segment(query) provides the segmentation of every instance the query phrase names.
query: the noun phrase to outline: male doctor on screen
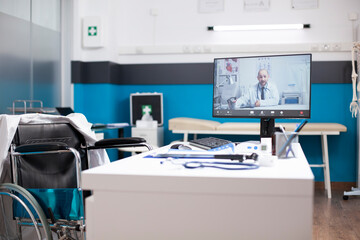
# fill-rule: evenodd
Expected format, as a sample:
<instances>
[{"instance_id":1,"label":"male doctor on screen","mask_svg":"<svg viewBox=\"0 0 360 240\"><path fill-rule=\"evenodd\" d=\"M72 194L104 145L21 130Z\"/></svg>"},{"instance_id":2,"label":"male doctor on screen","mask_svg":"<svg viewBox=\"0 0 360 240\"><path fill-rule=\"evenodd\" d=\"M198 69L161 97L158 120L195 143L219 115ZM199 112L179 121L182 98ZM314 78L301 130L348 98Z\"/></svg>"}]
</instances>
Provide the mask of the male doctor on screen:
<instances>
[{"instance_id":1,"label":"male doctor on screen","mask_svg":"<svg viewBox=\"0 0 360 240\"><path fill-rule=\"evenodd\" d=\"M276 85L268 81L269 77L269 72L265 69L260 69L257 77L258 81L255 85L251 86L248 90L244 95L237 99L233 98L229 99L228 101L230 108L235 109L250 107L262 107L278 105L279 101L279 94Z\"/></svg>"}]
</instances>

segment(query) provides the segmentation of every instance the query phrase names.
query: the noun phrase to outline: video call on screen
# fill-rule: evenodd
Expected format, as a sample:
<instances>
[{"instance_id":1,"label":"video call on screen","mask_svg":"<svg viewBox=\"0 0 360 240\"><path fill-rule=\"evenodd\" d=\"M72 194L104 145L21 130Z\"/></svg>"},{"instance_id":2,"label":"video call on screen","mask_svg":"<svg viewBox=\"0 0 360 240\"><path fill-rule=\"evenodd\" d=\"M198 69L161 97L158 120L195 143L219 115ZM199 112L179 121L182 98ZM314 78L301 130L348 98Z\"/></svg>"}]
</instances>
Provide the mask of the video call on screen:
<instances>
[{"instance_id":1,"label":"video call on screen","mask_svg":"<svg viewBox=\"0 0 360 240\"><path fill-rule=\"evenodd\" d=\"M311 76L311 54L297 54L293 55L260 56L252 57L222 58L214 60L214 74L213 117L281 117L285 118L289 117L299 117L301 118L310 116Z\"/></svg>"}]
</instances>

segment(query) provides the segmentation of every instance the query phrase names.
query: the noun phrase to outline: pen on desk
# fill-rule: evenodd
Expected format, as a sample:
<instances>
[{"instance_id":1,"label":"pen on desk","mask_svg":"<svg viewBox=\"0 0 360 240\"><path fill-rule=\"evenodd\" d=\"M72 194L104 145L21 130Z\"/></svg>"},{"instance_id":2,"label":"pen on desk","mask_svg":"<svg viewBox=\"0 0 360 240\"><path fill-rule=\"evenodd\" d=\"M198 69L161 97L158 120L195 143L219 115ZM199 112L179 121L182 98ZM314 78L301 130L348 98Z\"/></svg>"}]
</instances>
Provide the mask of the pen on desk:
<instances>
[{"instance_id":1,"label":"pen on desk","mask_svg":"<svg viewBox=\"0 0 360 240\"><path fill-rule=\"evenodd\" d=\"M280 128L282 132L285 136L286 140L287 138L285 130L282 125L279 125Z\"/></svg>"},{"instance_id":2,"label":"pen on desk","mask_svg":"<svg viewBox=\"0 0 360 240\"><path fill-rule=\"evenodd\" d=\"M292 133L286 142L280 150L279 152L279 156L281 156L285 150L287 146L289 146L290 145L292 140L296 137L298 132L300 132L300 131L305 125L308 121L307 120L303 120L298 126L295 130L293 134Z\"/></svg>"},{"instance_id":3,"label":"pen on desk","mask_svg":"<svg viewBox=\"0 0 360 240\"><path fill-rule=\"evenodd\" d=\"M302 119L302 121L295 130L294 132L300 132L301 130L305 125L308 121L304 119L303 121Z\"/></svg>"},{"instance_id":4,"label":"pen on desk","mask_svg":"<svg viewBox=\"0 0 360 240\"><path fill-rule=\"evenodd\" d=\"M285 139L288 140L288 138L285 130L282 125L279 125L279 126L281 130L284 135ZM295 154L291 147L290 145L289 148L289 149L287 153L286 154L286 158L289 152L290 150L291 152L293 155L294 157L295 155Z\"/></svg>"},{"instance_id":5,"label":"pen on desk","mask_svg":"<svg viewBox=\"0 0 360 240\"><path fill-rule=\"evenodd\" d=\"M304 119L303 121L302 119L302 121L295 130L296 133L300 132L301 130L305 125L308 121ZM286 154L286 158L288 155L290 149L292 151L291 147L289 145L289 148ZM293 152L291 153L295 154Z\"/></svg>"}]
</instances>

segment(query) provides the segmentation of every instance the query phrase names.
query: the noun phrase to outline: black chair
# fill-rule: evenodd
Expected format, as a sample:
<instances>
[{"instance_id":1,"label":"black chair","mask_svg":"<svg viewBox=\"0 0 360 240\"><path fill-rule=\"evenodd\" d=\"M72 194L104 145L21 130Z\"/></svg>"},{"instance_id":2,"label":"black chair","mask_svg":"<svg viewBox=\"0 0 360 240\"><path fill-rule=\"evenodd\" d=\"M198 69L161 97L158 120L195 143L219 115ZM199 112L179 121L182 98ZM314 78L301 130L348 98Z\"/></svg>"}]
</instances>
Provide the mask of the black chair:
<instances>
[{"instance_id":1,"label":"black chair","mask_svg":"<svg viewBox=\"0 0 360 240\"><path fill-rule=\"evenodd\" d=\"M58 235L59 239L71 239L84 238L85 227L84 204L83 198L90 194L89 190L85 193L81 188L81 170L88 169L90 165L89 160L91 151L97 151L101 149L116 148L142 148L153 149L141 138L104 139L96 142L92 145L86 142L84 136L75 129L70 123L19 124L10 149L12 185L0 185L0 191L5 189L1 194L13 197L13 215L20 233L23 226L34 226L39 239L51 239L50 229ZM38 226L44 227L44 231L38 231ZM28 210L24 205L29 206Z\"/></svg>"}]
</instances>

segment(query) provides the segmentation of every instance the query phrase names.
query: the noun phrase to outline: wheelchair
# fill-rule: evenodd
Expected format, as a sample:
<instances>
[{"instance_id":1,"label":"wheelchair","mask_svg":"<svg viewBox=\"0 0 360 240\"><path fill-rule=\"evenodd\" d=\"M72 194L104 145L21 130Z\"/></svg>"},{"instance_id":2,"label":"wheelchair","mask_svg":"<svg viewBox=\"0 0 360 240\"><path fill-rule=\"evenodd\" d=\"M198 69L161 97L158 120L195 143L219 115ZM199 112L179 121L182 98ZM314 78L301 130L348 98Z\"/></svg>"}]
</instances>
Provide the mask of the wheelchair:
<instances>
[{"instance_id":1,"label":"wheelchair","mask_svg":"<svg viewBox=\"0 0 360 240\"><path fill-rule=\"evenodd\" d=\"M0 232L0 239L51 239L55 236L59 239L84 239L86 234L84 197L91 195L91 191L81 189L81 171L91 167L91 157L106 149L113 148L121 149L140 148L153 149L143 138L133 138L105 139L91 143L87 142L86 137L68 122L47 122L45 123L20 123L17 128L9 150L9 164L11 179L11 183L0 184L0 209L3 213L3 227ZM10 208L6 207L10 202Z\"/></svg>"}]
</instances>

